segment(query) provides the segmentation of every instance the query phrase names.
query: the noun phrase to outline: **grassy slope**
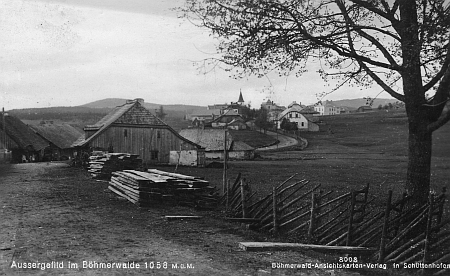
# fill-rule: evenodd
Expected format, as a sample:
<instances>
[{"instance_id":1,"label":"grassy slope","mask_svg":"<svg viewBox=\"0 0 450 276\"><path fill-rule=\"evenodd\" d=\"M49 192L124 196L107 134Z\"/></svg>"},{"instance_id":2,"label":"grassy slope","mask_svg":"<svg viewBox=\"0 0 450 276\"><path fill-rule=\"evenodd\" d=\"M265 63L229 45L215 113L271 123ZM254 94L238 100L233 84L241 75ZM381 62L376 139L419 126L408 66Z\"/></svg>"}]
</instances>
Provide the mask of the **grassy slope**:
<instances>
[{"instance_id":1,"label":"grassy slope","mask_svg":"<svg viewBox=\"0 0 450 276\"><path fill-rule=\"evenodd\" d=\"M268 194L274 185L278 185L292 175L298 173L297 179L309 179L313 185L321 184L324 191L334 190L336 195L355 189L361 188L370 183L370 195L377 197L377 205L384 205L384 198L388 190L394 190L394 197L400 196L403 190L403 185L406 174L407 160L407 124L404 112L380 112L323 117L325 123L323 127L324 131L313 133L305 133L301 135L309 140L309 147L303 151L272 152L261 153L262 159L258 161L231 161L228 173L230 179L234 179L238 173L242 173L257 191L259 196ZM448 180L450 176L450 145L447 140L450 135L450 123L435 132L433 141L434 150L432 162L432 188L440 191L442 186L450 187ZM203 176L220 187L222 182L222 169L214 169L179 167L178 171L182 173ZM328 126L331 126L332 134L328 132ZM169 172L175 168L167 168Z\"/></svg>"},{"instance_id":2,"label":"grassy slope","mask_svg":"<svg viewBox=\"0 0 450 276\"><path fill-rule=\"evenodd\" d=\"M231 130L231 136L232 134L234 140L240 141L244 142L252 147L256 148L268 146L274 144L277 140L270 136L266 134L257 131L249 130Z\"/></svg>"}]
</instances>

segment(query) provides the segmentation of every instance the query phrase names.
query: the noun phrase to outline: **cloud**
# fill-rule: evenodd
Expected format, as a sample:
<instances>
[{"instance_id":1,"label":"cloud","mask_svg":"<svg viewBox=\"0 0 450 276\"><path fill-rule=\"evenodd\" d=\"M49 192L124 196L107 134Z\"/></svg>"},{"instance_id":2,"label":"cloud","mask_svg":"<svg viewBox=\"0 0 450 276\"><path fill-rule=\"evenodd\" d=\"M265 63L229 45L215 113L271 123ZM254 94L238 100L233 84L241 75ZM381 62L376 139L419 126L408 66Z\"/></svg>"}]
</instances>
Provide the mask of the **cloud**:
<instances>
[{"instance_id":1,"label":"cloud","mask_svg":"<svg viewBox=\"0 0 450 276\"><path fill-rule=\"evenodd\" d=\"M177 18L175 12L168 9L183 1L113 0L61 0L17 1L0 0L0 68L0 99L7 109L67 105L80 105L92 101L110 97L131 98L143 97L147 102L162 104L189 104L204 105L236 101L241 89L246 101L251 101L253 107L258 108L262 101L269 98L285 106L293 101L311 103L316 101L315 94L324 91L324 84L313 67L302 77L279 78L274 74L264 78L250 77L238 80L229 77L227 72L218 69L206 75L199 74L192 62L202 60L214 52L215 41L205 31ZM357 90L348 89L348 97ZM369 96L369 91L365 92L357 96Z\"/></svg>"}]
</instances>

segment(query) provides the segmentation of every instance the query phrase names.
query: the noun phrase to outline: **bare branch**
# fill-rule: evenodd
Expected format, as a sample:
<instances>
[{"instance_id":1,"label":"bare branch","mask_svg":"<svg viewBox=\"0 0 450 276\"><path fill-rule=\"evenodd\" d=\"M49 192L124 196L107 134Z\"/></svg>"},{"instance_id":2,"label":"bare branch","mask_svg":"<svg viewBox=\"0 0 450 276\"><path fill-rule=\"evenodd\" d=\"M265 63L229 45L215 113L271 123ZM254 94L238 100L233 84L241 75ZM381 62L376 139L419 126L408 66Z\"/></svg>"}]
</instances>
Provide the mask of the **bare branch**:
<instances>
[{"instance_id":1,"label":"bare branch","mask_svg":"<svg viewBox=\"0 0 450 276\"><path fill-rule=\"evenodd\" d=\"M424 90L427 91L430 89L439 82L439 80L443 77L445 73L448 69L450 65L450 43L449 43L446 48L447 48L447 54L444 62L439 72L425 85L424 86Z\"/></svg>"},{"instance_id":2,"label":"bare branch","mask_svg":"<svg viewBox=\"0 0 450 276\"><path fill-rule=\"evenodd\" d=\"M394 18L393 14L383 11L372 5L371 1L357 0L352 0L350 1L371 11L372 12L379 15L388 20L394 23L395 22L399 22Z\"/></svg>"}]
</instances>

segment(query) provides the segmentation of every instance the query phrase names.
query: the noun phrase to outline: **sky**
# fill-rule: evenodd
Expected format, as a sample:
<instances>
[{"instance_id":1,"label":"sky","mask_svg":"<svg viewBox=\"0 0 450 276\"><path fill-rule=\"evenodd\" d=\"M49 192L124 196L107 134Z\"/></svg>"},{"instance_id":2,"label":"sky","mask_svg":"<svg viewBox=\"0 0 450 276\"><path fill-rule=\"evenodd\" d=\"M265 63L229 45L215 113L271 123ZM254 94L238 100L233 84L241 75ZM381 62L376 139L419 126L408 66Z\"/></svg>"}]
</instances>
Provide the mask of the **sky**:
<instances>
[{"instance_id":1,"label":"sky","mask_svg":"<svg viewBox=\"0 0 450 276\"><path fill-rule=\"evenodd\" d=\"M170 104L207 105L237 101L241 90L246 103L257 109L261 103L269 99L281 105L287 105L293 101L308 105L317 102L315 94L330 90L330 83L324 83L316 72L317 64L309 64L307 73L300 77L291 76L285 77L269 76L265 78L250 77L237 80L230 77L227 72L217 69L207 74L201 74L193 62L204 60L213 54L217 42L209 34L207 30L199 28L178 17L174 8L183 4L183 0L126 0L0 0L0 106L7 110L25 108L61 106L75 106L107 98L123 98L127 99L142 98L147 102L159 104ZM324 98L330 100L368 97L375 97L382 89L376 86L363 92L359 88L345 87ZM391 98L386 92L377 97Z\"/></svg>"}]
</instances>

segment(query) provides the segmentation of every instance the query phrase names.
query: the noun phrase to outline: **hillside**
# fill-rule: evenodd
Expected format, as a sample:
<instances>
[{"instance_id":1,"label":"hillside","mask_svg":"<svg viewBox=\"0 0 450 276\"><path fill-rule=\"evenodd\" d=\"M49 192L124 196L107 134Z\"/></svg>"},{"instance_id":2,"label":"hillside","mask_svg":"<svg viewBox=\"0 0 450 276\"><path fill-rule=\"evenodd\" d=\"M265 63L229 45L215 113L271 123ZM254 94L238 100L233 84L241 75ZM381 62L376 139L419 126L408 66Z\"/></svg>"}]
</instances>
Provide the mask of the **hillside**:
<instances>
[{"instance_id":1,"label":"hillside","mask_svg":"<svg viewBox=\"0 0 450 276\"><path fill-rule=\"evenodd\" d=\"M152 111L161 107L159 106L163 106L164 111L178 114L182 112L184 116L184 114L188 113L192 113L193 110L205 108L204 106L188 105L177 104L171 105L164 105L153 103L149 103L145 102L144 107ZM113 108L120 105L125 104L127 100L119 98L109 98L100 100L85 104L79 107L96 108Z\"/></svg>"},{"instance_id":2,"label":"hillside","mask_svg":"<svg viewBox=\"0 0 450 276\"><path fill-rule=\"evenodd\" d=\"M8 110L10 114L28 122L30 124L44 120L50 120L72 124L81 128L86 125L93 124L99 120L113 108L121 105L125 103L127 99L113 98L108 98L78 106L38 108L18 109ZM184 120L186 114L190 114L193 110L197 109L206 108L201 106L189 105L162 105L165 113L167 114L164 121L172 127L177 130L184 128L188 125ZM144 106L152 112L159 109L161 105L153 103L144 103Z\"/></svg>"},{"instance_id":3,"label":"hillside","mask_svg":"<svg viewBox=\"0 0 450 276\"><path fill-rule=\"evenodd\" d=\"M329 103L333 104L333 105L341 107L348 107L352 109L357 109L358 107L367 105L367 100L363 98L359 98L357 99L346 99L333 101L329 101ZM394 103L398 101L399 100L393 99L386 99L378 98L373 100L372 108L377 108L380 104L383 106L390 103Z\"/></svg>"}]
</instances>

